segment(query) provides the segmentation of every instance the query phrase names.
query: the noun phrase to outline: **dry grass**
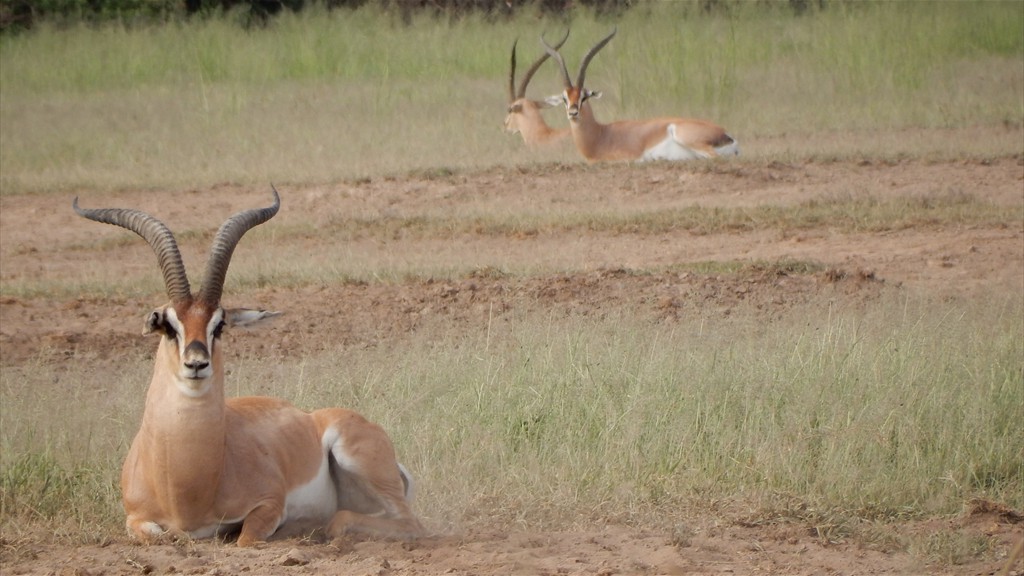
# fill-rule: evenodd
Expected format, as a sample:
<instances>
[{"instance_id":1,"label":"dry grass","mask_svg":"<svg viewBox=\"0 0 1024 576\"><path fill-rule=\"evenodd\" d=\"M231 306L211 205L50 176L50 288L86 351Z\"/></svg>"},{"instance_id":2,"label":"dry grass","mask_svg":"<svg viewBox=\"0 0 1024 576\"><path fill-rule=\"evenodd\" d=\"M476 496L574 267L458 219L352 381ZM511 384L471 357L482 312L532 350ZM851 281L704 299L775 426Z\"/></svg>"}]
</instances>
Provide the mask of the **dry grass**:
<instances>
[{"instance_id":1,"label":"dry grass","mask_svg":"<svg viewBox=\"0 0 1024 576\"><path fill-rule=\"evenodd\" d=\"M368 10L282 17L266 30L244 31L225 19L156 28L75 28L4 38L0 59L0 156L2 193L135 188L202 188L225 182L246 184L326 182L407 172L517 165L542 160L580 161L569 146L545 152L526 152L517 137L502 132L508 53L513 38L521 37L522 60L540 48L530 37L565 24L524 19L494 24L470 19L455 23L424 22L397 28L384 16ZM601 120L668 115L706 117L728 126L750 158L835 157L986 157L1022 152L1020 132L1024 124L1024 54L1018 30L1005 24L1023 18L1018 3L873 5L874 9L828 11L796 19L755 12L730 18L688 18L679 26L672 4L652 3L618 21L619 35L590 67L590 86L606 94L594 107ZM566 56L571 62L611 25L582 13L574 19ZM553 68L539 73L530 94L537 98L560 90ZM1006 126L1005 133L979 140L971 131L976 126ZM648 37L669 38L673 50L650 50ZM547 116L552 125L565 124L563 115L552 109Z\"/></svg>"},{"instance_id":2,"label":"dry grass","mask_svg":"<svg viewBox=\"0 0 1024 576\"><path fill-rule=\"evenodd\" d=\"M482 325L455 338L442 330L424 331L380 349L342 350L272 362L253 354L231 360L230 394L273 393L303 406L348 405L383 423L424 487L418 507L435 526L499 522L541 530L609 519L663 528L686 540L685 511L704 502L727 498L756 507L749 523L787 519L812 527L823 542L870 532L863 524L955 512L966 499L981 495L1020 509L1024 337L1020 294L994 294L980 301L887 298L867 311L810 306L793 317L769 322L742 310L711 330L646 324L621 311L597 319L522 313L503 326ZM204 190L217 183L248 185L358 181L410 173L442 179L475 167L578 161L572 151L530 152L500 130L507 48L514 36L536 34L537 22L515 22L491 28L479 23L406 29L383 26L370 38L365 20L296 18L262 32L241 34L218 22L169 30L82 29L1 40L0 185L4 194L132 188ZM676 111L677 101L734 127L748 155L738 166L807 157L954 158L1020 155L1024 84L1020 44L988 46L983 25L1020 14L1021 3L938 9L943 38L972 37L975 49L926 42L936 20L923 21L917 34L886 34L888 24L867 43L857 34L884 20L885 13L812 16L802 20L688 22L686 31L662 31L688 48L646 54L639 29L666 19L627 21L591 79L608 86L600 118ZM37 363L0 371L0 527L4 542L16 541L25 530L56 526L57 536L79 542L121 532L116 473L137 423L150 357L129 358L108 373L41 357ZM584 233L615 234L799 229L827 223L844 232L977 224L1019 226L1022 214L954 191L909 201L841 195L790 206L766 205L746 209L674 208L649 212L567 208L554 212L354 216L276 229L284 237L331 233L339 239L413 237L433 251L432 240ZM409 254L378 264L334 248L301 260L269 239L263 262L240 254L231 282L240 287L317 284L465 274L475 263L425 270ZM85 280L5 282L4 296L160 293L158 278L126 281L124 271L95 270ZM880 529L871 538L950 565L985 550L986 542L952 535L905 540ZM574 26L574 51L608 27L583 16ZM701 34L724 34L728 49L698 49ZM206 244L208 231L182 230L186 249ZM657 82L666 67L687 72L667 91ZM984 141L970 138L975 125L1002 126ZM702 269L731 274L735 263L708 262ZM137 239L95 240L113 252ZM813 262L789 262L794 270L818 270ZM679 52L684 62L659 60ZM908 62L888 67L902 53Z\"/></svg>"},{"instance_id":3,"label":"dry grass","mask_svg":"<svg viewBox=\"0 0 1024 576\"><path fill-rule=\"evenodd\" d=\"M668 529L701 500L727 498L760 502L757 522L782 518L814 526L823 541L849 536L861 520L887 520L956 512L964 501L979 494L1021 509L1019 447L1024 441L1015 413L1024 402L1019 351L1024 347L1019 299L989 300L985 306L895 299L880 302L870 313L834 311L817 317L786 318L753 328L744 315L715 327L714 335L654 328L625 317L555 319L529 316L453 338L428 330L382 349L333 351L325 355L272 361L257 356L232 358L229 394L279 394L306 408L345 404L384 424L424 487L417 506L435 526L501 521L542 529L563 529L601 517ZM21 525L64 518L70 533L109 534L120 525L113 479L136 422L149 359L137 358L109 378L68 365L3 370L3 513L6 533ZM925 554L960 553L939 542L914 542Z\"/></svg>"}]
</instances>

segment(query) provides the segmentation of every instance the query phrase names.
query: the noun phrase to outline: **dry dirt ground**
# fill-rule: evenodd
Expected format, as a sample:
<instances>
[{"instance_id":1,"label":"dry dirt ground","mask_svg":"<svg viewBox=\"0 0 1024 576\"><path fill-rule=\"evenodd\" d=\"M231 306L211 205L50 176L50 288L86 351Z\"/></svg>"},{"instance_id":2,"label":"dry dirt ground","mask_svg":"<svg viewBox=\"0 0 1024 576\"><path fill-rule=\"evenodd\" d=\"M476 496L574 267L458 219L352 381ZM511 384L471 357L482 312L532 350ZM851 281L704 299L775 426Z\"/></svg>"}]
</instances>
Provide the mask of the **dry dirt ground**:
<instances>
[{"instance_id":1,"label":"dry dirt ground","mask_svg":"<svg viewBox=\"0 0 1024 576\"><path fill-rule=\"evenodd\" d=\"M811 229L697 233L691 230L589 232L581 227L519 234L464 230L452 235L408 232L356 234L341 244L329 233L347 218L408 219L446 214L465 219L481 214L549 213L568 217L600 207L607 212L692 207L796 206L817 198L864 195L881 198L965 194L1018 211L1024 202L1024 157L1010 157L988 161L803 162L786 164L547 166L450 174L422 174L311 187L280 185L285 203L272 225L291 232L266 242L268 257L307 258L353 269L415 268L460 271L451 279L252 286L226 296L229 305L257 305L287 311L274 328L271 345L241 333L231 346L273 354L314 354L330 346L374 347L440 321L456 331L481 315L504 315L520 307L586 315L624 308L665 323L742 310L768 315L798 313L801 305L822 296L849 299L868 305L885 290L923 291L950 298L971 298L994 290L1024 295L1024 221L1009 225L922 225L875 233L848 232L825 223ZM211 541L139 546L120 536L98 545L68 546L47 538L0 537L0 570L4 574L335 574L408 575L439 574L996 574L1005 564L1010 548L1022 538L1021 515L992 503L971 502L959 516L912 521L894 528L903 534L954 532L988 536L994 544L988 554L959 565L932 564L922 555L881 550L857 541L832 541L799 524L743 521L743 515L719 509L695 517L685 530L669 533L615 525L588 525L569 532L540 532L477 522L465 530L409 542L283 540L249 550ZM115 240L124 233L85 221L72 214L69 195L0 196L0 279L6 285L99 279L110 262L117 262L125 277L157 275L152 254L135 241ZM127 348L142 357L152 354L153 342L138 335L144 313L162 302L152 294L129 293L90 297L54 296L41 292L6 296L0 302L0 368L34 362L80 362L98 365ZM226 185L181 193L171 205L168 193L129 191L87 195L82 205L135 207L160 216L175 230L209 231L233 211L267 203L269 192ZM681 272L679 265L706 261L755 263L734 273ZM187 263L195 268L210 237L198 232L182 240ZM793 271L756 264L784 260L820 263L814 271ZM1019 562L1008 573L1024 573Z\"/></svg>"}]
</instances>

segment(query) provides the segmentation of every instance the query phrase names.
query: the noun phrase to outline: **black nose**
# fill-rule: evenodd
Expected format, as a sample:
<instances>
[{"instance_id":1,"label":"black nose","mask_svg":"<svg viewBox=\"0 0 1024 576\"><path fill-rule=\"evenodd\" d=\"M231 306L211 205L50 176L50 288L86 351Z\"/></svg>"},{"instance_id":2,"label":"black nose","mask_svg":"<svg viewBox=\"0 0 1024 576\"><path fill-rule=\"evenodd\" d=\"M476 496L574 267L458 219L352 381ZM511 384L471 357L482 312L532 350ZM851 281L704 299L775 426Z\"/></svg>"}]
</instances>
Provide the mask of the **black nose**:
<instances>
[{"instance_id":1,"label":"black nose","mask_svg":"<svg viewBox=\"0 0 1024 576\"><path fill-rule=\"evenodd\" d=\"M184 365L189 369L197 371L205 369L209 366L209 353L206 345L198 341L192 341L186 348Z\"/></svg>"}]
</instances>

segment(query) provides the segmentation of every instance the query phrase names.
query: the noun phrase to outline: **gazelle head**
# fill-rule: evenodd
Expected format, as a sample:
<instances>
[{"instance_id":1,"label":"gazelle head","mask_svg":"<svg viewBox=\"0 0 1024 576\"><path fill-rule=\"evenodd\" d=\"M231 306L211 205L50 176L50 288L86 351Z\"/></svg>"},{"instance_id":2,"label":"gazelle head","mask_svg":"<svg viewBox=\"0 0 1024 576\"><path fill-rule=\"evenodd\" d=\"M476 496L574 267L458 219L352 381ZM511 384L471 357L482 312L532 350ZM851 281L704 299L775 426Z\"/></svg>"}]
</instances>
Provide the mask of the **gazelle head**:
<instances>
[{"instance_id":1,"label":"gazelle head","mask_svg":"<svg viewBox=\"0 0 1024 576\"><path fill-rule=\"evenodd\" d=\"M242 324L252 318L251 311L224 310L221 306L221 298L226 274L234 248L247 231L273 217L280 207L280 195L272 185L274 204L269 207L238 212L221 225L214 239L201 288L197 294L192 294L181 255L172 232L159 220L141 211L129 209L83 209L78 206L78 197L74 199L73 207L78 214L88 219L127 228L144 238L156 253L170 302L150 313L146 318L145 331L161 333L161 350L169 349L176 383L180 390L190 396L201 396L210 388L209 381L220 369L218 341L224 326L231 324Z\"/></svg>"},{"instance_id":2,"label":"gazelle head","mask_svg":"<svg viewBox=\"0 0 1024 576\"><path fill-rule=\"evenodd\" d=\"M549 56L547 53L542 54L530 67L523 76L517 91L515 81L516 59L516 48L518 40L515 40L512 47L508 91L509 104L505 121L505 129L509 132L514 133L522 131L520 124L523 115L527 109L537 110L551 106L549 102L542 100L538 101L526 99L526 89L532 77ZM556 44L555 49L559 48L566 42L570 30L566 30L565 36Z\"/></svg>"},{"instance_id":3,"label":"gazelle head","mask_svg":"<svg viewBox=\"0 0 1024 576\"><path fill-rule=\"evenodd\" d=\"M561 95L549 97L546 102L553 105L564 104L570 122L578 121L582 105L590 98L600 98L601 92L587 90L584 85L586 70L592 58L602 48L615 36L617 29L613 29L611 33L592 47L584 56L581 62L575 86L571 80L564 60L556 47L550 46L542 35L541 40L547 53L559 63L564 89Z\"/></svg>"}]
</instances>

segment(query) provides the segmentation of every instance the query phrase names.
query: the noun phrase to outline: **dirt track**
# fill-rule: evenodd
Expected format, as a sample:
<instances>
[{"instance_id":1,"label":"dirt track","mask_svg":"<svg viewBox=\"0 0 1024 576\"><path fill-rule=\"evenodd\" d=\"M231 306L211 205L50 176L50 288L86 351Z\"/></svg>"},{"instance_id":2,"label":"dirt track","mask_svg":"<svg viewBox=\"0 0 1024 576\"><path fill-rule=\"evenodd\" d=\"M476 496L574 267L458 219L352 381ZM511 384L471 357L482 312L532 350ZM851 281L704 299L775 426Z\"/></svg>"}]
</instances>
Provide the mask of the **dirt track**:
<instances>
[{"instance_id":1,"label":"dirt track","mask_svg":"<svg viewBox=\"0 0 1024 576\"><path fill-rule=\"evenodd\" d=\"M355 235L341 243L325 232L345 218L534 213L572 216L584 209L651 211L698 205L708 207L796 206L807 200L847 195L924 197L955 192L1017 210L1024 204L1024 158L1008 158L987 162L806 163L794 164L556 166L402 178L309 187L281 186L285 203L273 225L295 231L267 244L271 259L300 253L353 273L412 262L424 269L464 270L451 279L255 287L226 295L230 305L256 305L288 311L274 327L278 342L260 353L315 354L328 346L376 346L440 320L457 329L478 316L529 307L592 314L625 308L664 323L701 315L730 314L738 305L770 315L792 313L822 294L869 303L884 290L922 291L952 298L969 298L992 291L1024 295L1024 224L987 226L931 225L873 233L848 233L824 223L816 229L696 233L686 230L651 233L636 232L536 231L521 235L463 232L451 236L407 233ZM3 574L378 574L892 574L937 572L912 555L868 549L855 542L828 542L803 525L746 523L738 512L718 510L671 534L618 526L584 526L574 532L538 533L477 523L464 531L411 543L372 542L332 544L287 540L249 551L211 542L139 547L120 537L105 544L67 548L40 538L2 539ZM152 353L153 341L137 337L143 313L159 303L151 293L103 298L42 296L6 296L0 303L0 367L43 361L100 363L114 350L130 349L141 357ZM69 196L0 196L0 279L4 283L95 278L97 261L114 258L126 275L154 275L152 253L72 214ZM83 197L83 205L137 207L162 217L172 229L213 230L227 214L265 200L268 192L227 186L183 194L185 201L168 208L166 193L124 192ZM973 531L996 539L992 555L938 573L989 574L998 568L1011 543L1022 536L1019 514L978 502L959 517L907 523L905 531ZM753 263L735 274L680 273L678 265L708 261ZM820 263L815 271L791 273L762 263L786 260ZM187 265L202 257L206 235L182 243ZM243 350L257 341L243 333L231 344ZM332 302L331 315L317 314L324 302Z\"/></svg>"}]
</instances>

